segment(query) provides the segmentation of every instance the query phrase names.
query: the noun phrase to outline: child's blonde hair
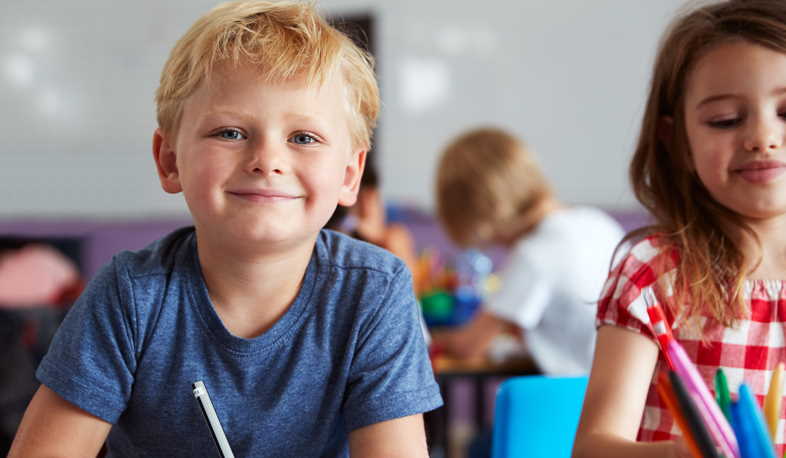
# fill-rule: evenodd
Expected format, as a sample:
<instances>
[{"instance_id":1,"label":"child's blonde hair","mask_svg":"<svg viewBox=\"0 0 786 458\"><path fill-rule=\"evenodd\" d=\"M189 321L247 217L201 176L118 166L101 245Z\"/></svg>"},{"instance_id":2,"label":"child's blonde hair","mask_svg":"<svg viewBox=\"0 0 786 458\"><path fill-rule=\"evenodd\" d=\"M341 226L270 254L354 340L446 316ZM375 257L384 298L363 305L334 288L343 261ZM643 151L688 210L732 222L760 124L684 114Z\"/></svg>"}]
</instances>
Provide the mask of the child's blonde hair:
<instances>
[{"instance_id":1,"label":"child's blonde hair","mask_svg":"<svg viewBox=\"0 0 786 458\"><path fill-rule=\"evenodd\" d=\"M537 222L540 217L538 210L545 199L551 197L551 190L531 154L523 143L509 133L497 128L480 128L465 133L452 141L443 153L439 162L436 183L437 209L438 216L451 239L463 246L499 241L500 237L507 239L516 236Z\"/></svg>"},{"instance_id":2,"label":"child's blonde hair","mask_svg":"<svg viewBox=\"0 0 786 458\"><path fill-rule=\"evenodd\" d=\"M727 327L748 313L743 296L743 283L749 261L732 235L734 231L742 230L759 240L739 215L715 201L692 170L689 145L685 126L684 101L686 80L699 59L717 46L734 41L745 41L786 54L786 3L782 0L733 0L709 4L685 13L673 22L661 42L655 65L639 140L629 171L634 192L637 198L655 218L655 224L629 234L626 240L648 233L664 234L679 252L680 258L675 287L675 301L668 306L688 319L707 313ZM663 135L665 117L673 118L672 135Z\"/></svg>"},{"instance_id":3,"label":"child's blonde hair","mask_svg":"<svg viewBox=\"0 0 786 458\"><path fill-rule=\"evenodd\" d=\"M329 79L334 72L340 71L345 83L350 129L354 147L370 148L372 135L379 109L379 93L373 69L373 58L353 43L351 39L327 23L316 11L312 4L293 1L239 1L221 4L196 21L177 43L164 67L156 97L158 124L165 133L173 136L178 128L185 100L205 81L209 79L217 65L228 63L234 65L250 64L256 66L267 81L278 82L304 77L307 83L321 83Z\"/></svg>"}]
</instances>

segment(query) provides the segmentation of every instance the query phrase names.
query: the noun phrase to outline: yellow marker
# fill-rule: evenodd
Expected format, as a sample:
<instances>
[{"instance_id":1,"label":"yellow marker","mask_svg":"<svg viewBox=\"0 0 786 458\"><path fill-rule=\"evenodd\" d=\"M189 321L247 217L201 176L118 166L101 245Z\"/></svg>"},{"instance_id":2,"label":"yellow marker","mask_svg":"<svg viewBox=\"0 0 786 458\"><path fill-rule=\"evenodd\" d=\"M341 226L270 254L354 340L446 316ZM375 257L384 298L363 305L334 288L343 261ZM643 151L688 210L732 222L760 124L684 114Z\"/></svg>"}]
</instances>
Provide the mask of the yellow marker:
<instances>
[{"instance_id":1,"label":"yellow marker","mask_svg":"<svg viewBox=\"0 0 786 458\"><path fill-rule=\"evenodd\" d=\"M769 433L774 444L776 441L777 431L781 407L782 391L782 376L785 365L781 362L776 367L771 377L769 389L764 402L764 412L768 427Z\"/></svg>"}]
</instances>

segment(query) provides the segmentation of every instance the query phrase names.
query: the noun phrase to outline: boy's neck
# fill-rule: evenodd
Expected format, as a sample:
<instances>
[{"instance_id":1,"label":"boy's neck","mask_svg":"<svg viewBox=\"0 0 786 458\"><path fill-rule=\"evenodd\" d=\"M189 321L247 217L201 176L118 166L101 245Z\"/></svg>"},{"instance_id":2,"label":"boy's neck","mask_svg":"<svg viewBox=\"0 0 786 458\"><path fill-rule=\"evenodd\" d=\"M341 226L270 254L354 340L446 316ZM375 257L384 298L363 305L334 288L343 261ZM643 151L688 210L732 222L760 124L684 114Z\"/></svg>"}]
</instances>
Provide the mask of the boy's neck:
<instances>
[{"instance_id":1,"label":"boy's neck","mask_svg":"<svg viewBox=\"0 0 786 458\"><path fill-rule=\"evenodd\" d=\"M314 248L314 243L305 243L293 249L262 254L233 249L222 244L215 244L207 237L200 237L197 231L197 246L202 273L214 308L228 330L236 336L250 338L262 334L274 324L286 312L297 296Z\"/></svg>"}]
</instances>

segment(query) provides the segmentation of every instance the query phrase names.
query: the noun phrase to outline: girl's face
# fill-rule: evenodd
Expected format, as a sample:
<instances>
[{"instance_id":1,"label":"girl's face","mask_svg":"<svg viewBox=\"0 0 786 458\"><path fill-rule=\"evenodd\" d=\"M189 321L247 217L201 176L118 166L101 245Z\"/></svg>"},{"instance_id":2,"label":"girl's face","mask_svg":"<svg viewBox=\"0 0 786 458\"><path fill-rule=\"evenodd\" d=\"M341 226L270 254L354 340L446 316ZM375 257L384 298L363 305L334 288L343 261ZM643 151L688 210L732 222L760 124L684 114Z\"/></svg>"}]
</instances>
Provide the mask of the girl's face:
<instances>
[{"instance_id":1,"label":"girl's face","mask_svg":"<svg viewBox=\"0 0 786 458\"><path fill-rule=\"evenodd\" d=\"M750 222L786 215L786 150L783 145L786 138L786 55L745 41L737 41L720 45L701 57L687 79L685 99L685 124L691 155L691 164L703 184L715 200L724 206L740 214Z\"/></svg>"}]
</instances>

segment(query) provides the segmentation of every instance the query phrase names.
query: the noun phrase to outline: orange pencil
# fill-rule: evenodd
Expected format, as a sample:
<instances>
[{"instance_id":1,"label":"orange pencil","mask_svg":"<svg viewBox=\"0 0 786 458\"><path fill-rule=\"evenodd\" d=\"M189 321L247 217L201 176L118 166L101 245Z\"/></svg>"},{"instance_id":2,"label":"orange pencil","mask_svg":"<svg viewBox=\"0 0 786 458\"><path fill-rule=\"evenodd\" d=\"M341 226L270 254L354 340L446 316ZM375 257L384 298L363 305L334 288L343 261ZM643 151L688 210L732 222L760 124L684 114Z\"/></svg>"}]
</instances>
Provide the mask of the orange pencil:
<instances>
[{"instance_id":1,"label":"orange pencil","mask_svg":"<svg viewBox=\"0 0 786 458\"><path fill-rule=\"evenodd\" d=\"M693 456L697 458L702 458L702 455L689 427L679 407L672 387L671 382L665 372L661 371L658 377L657 391L678 425Z\"/></svg>"}]
</instances>

